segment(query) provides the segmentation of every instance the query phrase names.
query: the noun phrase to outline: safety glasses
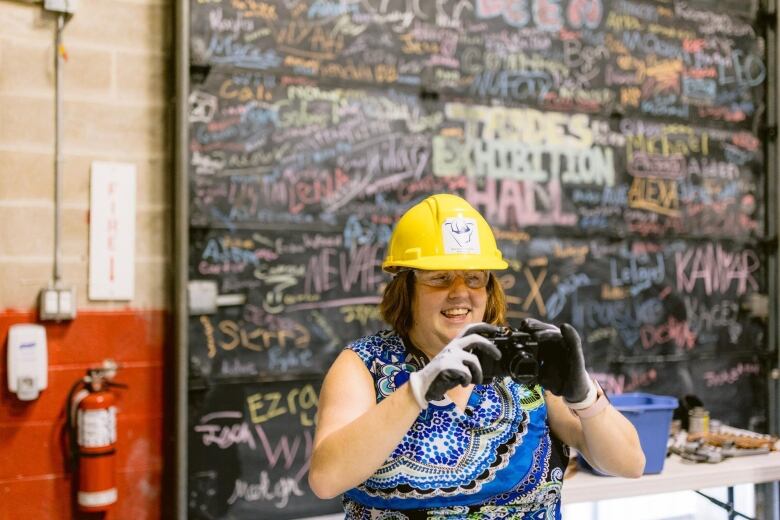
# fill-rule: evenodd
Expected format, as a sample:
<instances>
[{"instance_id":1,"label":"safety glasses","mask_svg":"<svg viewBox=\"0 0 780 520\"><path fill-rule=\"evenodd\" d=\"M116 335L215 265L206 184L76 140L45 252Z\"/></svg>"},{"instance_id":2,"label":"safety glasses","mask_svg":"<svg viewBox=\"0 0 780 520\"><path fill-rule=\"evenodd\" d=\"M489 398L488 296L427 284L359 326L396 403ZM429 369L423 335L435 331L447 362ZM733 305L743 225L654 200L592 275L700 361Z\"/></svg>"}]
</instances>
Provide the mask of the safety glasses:
<instances>
[{"instance_id":1,"label":"safety glasses","mask_svg":"<svg viewBox=\"0 0 780 520\"><path fill-rule=\"evenodd\" d=\"M435 288L450 288L458 277L462 278L466 286L472 289L478 289L486 287L489 279L489 275L488 271L480 270L456 270L438 271L418 270L413 270L416 280L420 283L427 286Z\"/></svg>"}]
</instances>

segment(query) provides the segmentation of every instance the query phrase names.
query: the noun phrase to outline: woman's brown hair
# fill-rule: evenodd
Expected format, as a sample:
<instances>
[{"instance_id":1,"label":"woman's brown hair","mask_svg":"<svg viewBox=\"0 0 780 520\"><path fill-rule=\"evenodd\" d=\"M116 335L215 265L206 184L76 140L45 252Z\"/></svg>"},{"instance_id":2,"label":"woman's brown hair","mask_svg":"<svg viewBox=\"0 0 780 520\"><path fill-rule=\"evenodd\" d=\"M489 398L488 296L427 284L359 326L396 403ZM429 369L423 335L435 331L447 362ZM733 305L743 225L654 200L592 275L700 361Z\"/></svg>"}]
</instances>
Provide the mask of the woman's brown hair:
<instances>
[{"instance_id":1,"label":"woman's brown hair","mask_svg":"<svg viewBox=\"0 0 780 520\"><path fill-rule=\"evenodd\" d=\"M409 332L412 326L412 303L414 298L415 282L413 270L403 270L396 274L386 287L380 305L380 312L382 317L393 329L396 333L405 338L409 336ZM496 275L490 271L486 288L487 292L487 299L485 312L483 320L488 323L499 325L505 325L506 299L504 291Z\"/></svg>"}]
</instances>

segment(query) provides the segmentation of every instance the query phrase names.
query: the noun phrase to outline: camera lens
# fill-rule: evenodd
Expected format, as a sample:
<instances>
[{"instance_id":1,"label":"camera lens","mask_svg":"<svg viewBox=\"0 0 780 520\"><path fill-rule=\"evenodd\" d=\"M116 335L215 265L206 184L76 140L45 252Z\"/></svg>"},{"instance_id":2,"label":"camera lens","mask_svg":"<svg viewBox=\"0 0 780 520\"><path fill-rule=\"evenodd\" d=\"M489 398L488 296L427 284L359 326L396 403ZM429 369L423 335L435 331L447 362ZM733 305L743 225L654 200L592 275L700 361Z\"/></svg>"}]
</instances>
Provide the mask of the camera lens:
<instances>
[{"instance_id":1,"label":"camera lens","mask_svg":"<svg viewBox=\"0 0 780 520\"><path fill-rule=\"evenodd\" d=\"M508 363L509 375L517 382L523 384L528 384L534 382L538 375L538 366L535 357L524 351L516 351Z\"/></svg>"}]
</instances>

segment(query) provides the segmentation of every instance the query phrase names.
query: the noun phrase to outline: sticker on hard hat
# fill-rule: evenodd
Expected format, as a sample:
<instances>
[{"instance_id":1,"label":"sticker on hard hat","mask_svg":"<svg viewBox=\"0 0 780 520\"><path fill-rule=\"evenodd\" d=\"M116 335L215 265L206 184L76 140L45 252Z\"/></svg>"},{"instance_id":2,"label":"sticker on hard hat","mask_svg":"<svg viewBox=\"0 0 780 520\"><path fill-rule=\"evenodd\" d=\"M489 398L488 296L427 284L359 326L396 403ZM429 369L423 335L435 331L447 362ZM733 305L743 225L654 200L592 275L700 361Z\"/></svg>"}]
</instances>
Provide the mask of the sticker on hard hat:
<instances>
[{"instance_id":1,"label":"sticker on hard hat","mask_svg":"<svg viewBox=\"0 0 780 520\"><path fill-rule=\"evenodd\" d=\"M445 254L480 254L480 243L478 233L477 222L473 219L460 216L459 217L446 219L442 226L442 233L444 244L444 250Z\"/></svg>"}]
</instances>

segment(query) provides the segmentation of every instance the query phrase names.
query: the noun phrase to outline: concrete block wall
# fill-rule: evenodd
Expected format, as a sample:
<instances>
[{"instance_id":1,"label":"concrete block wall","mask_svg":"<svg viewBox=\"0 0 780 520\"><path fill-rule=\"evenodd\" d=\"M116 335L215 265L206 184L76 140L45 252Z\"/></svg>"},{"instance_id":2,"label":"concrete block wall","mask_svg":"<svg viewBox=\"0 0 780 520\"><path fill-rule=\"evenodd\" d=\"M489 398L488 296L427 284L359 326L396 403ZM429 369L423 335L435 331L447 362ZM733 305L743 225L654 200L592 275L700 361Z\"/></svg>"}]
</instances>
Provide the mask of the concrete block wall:
<instances>
[{"instance_id":1,"label":"concrete block wall","mask_svg":"<svg viewBox=\"0 0 780 520\"><path fill-rule=\"evenodd\" d=\"M6 390L7 328L16 323L37 323L37 300L40 289L52 280L54 255L54 15L43 10L42 1L0 0L0 151L0 462L0 520L16 518L57 519L79 517L71 508L71 477L62 443L66 395L72 383L105 358L114 358L122 364L117 379L130 387L120 392L118 453L119 501L107 518L162 518L163 498L165 423L172 345L170 341L172 178L173 3L169 0L79 0L77 12L67 23L62 37L68 59L63 65L63 169L61 271L64 283L76 286L78 315L74 322L46 323L49 347L49 386L38 401L22 403ZM92 161L132 162L137 168L137 208L135 262L135 295L132 301L96 302L88 301L89 178Z\"/></svg>"}]
</instances>

